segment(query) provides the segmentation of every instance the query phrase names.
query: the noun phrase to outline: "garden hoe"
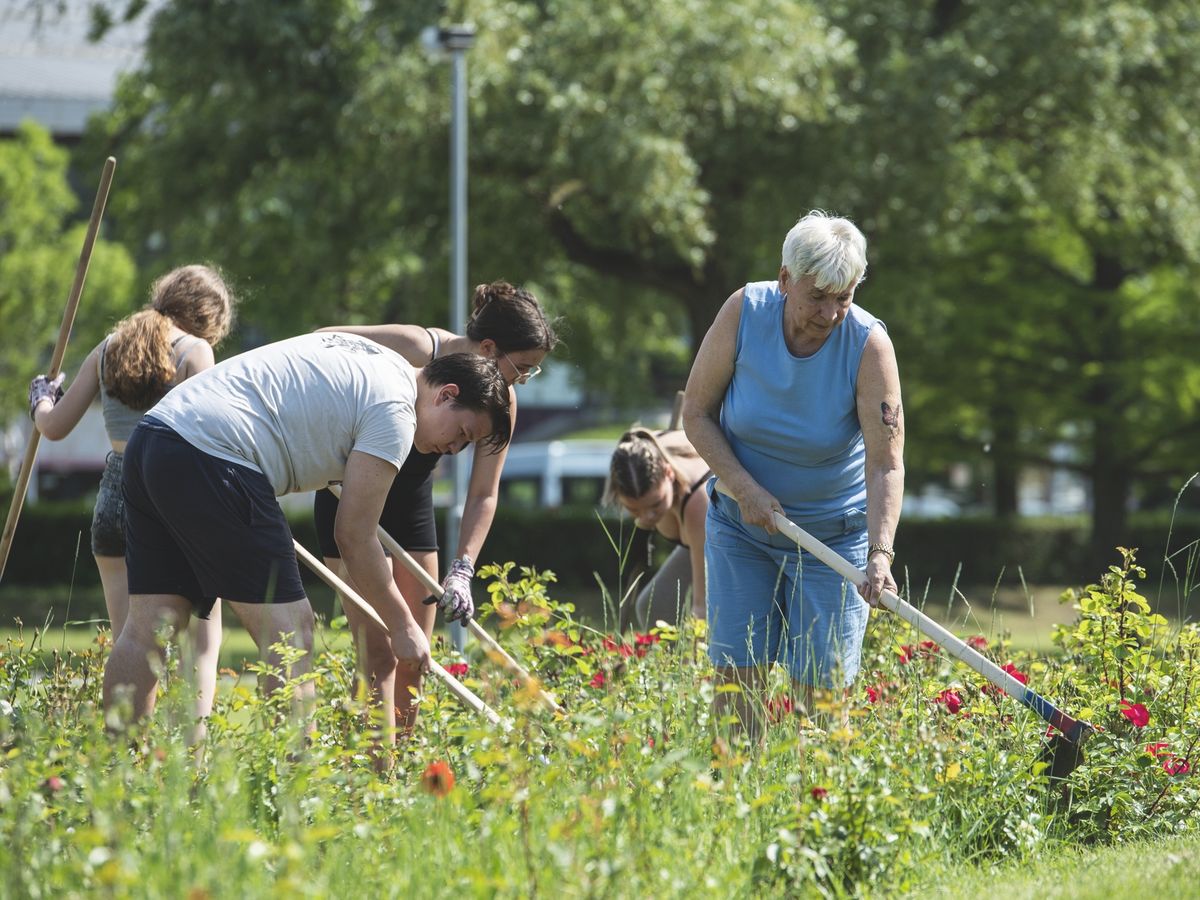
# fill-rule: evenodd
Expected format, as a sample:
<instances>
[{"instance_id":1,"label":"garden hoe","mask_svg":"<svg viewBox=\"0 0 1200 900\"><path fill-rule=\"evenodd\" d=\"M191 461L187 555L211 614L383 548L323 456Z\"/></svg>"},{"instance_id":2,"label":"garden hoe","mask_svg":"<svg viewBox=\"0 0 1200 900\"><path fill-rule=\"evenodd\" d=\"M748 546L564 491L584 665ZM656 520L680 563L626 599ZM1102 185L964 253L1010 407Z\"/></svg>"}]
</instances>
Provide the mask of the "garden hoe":
<instances>
[{"instance_id":1,"label":"garden hoe","mask_svg":"<svg viewBox=\"0 0 1200 900\"><path fill-rule=\"evenodd\" d=\"M60 370L77 311L106 204L116 166L116 159L108 156L102 170L101 178L69 296L50 364L46 377L53 380ZM14 487L10 508L0 539L0 579L2 579L38 451L41 435L35 426L31 432Z\"/></svg>"},{"instance_id":2,"label":"garden hoe","mask_svg":"<svg viewBox=\"0 0 1200 900\"><path fill-rule=\"evenodd\" d=\"M1088 722L1074 719L894 593L885 590L880 598L881 605L933 639L953 657L969 666L1011 697L1036 713L1060 733L1051 738L1049 749L1052 753L1049 772L1050 779L1064 779L1082 760L1082 746L1095 730ZM780 532L853 584L861 585L867 576L851 563L782 515L774 513L775 525ZM717 490L732 498L732 494L718 481Z\"/></svg>"},{"instance_id":3,"label":"garden hoe","mask_svg":"<svg viewBox=\"0 0 1200 900\"><path fill-rule=\"evenodd\" d=\"M371 618L385 633L389 633L389 629L375 610L340 578L294 539L294 549L299 558L330 587L346 598ZM507 732L511 727L510 723L501 719L493 709L434 660L430 660L430 670L447 685L460 701L482 715L491 723L503 727Z\"/></svg>"},{"instance_id":4,"label":"garden hoe","mask_svg":"<svg viewBox=\"0 0 1200 900\"><path fill-rule=\"evenodd\" d=\"M539 698L548 708L557 713L563 711L553 696L538 686L538 682L485 630L473 619L468 619L467 624L468 629L487 649L491 654L498 656L504 665L521 679L524 684L536 690ZM399 560L430 594L427 604L435 603L443 595L443 589L388 533L380 524L377 529L378 536L385 549L395 558ZM331 485L329 489L340 499L340 485Z\"/></svg>"}]
</instances>

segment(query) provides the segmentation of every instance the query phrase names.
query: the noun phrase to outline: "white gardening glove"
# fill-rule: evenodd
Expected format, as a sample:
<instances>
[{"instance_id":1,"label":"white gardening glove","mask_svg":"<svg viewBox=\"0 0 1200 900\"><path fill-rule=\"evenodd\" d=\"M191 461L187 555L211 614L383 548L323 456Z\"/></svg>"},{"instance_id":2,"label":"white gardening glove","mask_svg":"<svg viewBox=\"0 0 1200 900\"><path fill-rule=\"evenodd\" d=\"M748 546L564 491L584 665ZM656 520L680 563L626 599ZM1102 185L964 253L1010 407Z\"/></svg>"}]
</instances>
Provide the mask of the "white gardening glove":
<instances>
[{"instance_id":1,"label":"white gardening glove","mask_svg":"<svg viewBox=\"0 0 1200 900\"><path fill-rule=\"evenodd\" d=\"M449 621L462 620L464 623L474 615L474 605L471 590L471 585L474 569L472 561L466 557L453 560L442 585L443 593L440 599L430 598L425 603L436 602Z\"/></svg>"}]
</instances>

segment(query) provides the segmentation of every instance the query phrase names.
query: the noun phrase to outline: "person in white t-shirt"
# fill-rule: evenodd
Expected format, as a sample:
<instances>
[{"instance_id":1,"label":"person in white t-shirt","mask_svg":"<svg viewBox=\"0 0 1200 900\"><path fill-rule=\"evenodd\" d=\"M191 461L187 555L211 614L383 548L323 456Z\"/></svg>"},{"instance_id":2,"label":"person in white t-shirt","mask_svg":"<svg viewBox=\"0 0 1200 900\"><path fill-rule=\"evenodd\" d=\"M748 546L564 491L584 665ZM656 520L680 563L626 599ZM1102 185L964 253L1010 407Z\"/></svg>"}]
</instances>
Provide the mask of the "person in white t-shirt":
<instances>
[{"instance_id":1,"label":"person in white t-shirt","mask_svg":"<svg viewBox=\"0 0 1200 900\"><path fill-rule=\"evenodd\" d=\"M284 638L307 653L291 670L293 678L311 666L313 615L301 582L289 527L275 497L343 482L335 529L345 565L364 599L374 607L389 629L393 651L401 662L423 672L430 663L429 642L391 578L391 568L375 535L387 490L409 451L453 453L476 441L501 451L510 438L509 391L494 361L471 354L451 354L416 370L394 352L370 340L344 333L319 333L292 338L236 356L180 385L146 414L127 443L123 480L130 603L128 620L106 664L104 686L105 717L127 696L135 719L152 712L158 677L149 659L163 656L156 633L164 622L175 632L194 614L205 618L217 597L224 598L255 639L266 662L282 665L272 646Z\"/></svg>"}]
</instances>

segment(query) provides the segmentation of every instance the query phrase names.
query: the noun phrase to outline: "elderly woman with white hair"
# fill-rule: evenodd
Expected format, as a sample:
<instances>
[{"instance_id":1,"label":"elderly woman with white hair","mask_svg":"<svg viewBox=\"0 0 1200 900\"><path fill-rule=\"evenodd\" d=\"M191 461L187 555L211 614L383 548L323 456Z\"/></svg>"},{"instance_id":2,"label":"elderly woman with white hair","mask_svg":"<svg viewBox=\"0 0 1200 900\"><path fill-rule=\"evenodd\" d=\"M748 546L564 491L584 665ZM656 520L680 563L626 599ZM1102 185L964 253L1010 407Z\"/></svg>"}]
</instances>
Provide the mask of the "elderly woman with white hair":
<instances>
[{"instance_id":1,"label":"elderly woman with white hair","mask_svg":"<svg viewBox=\"0 0 1200 900\"><path fill-rule=\"evenodd\" d=\"M903 495L903 419L900 383L894 350L883 323L853 302L866 270L866 240L853 222L814 210L799 220L785 238L778 280L749 283L728 297L702 343L687 384L682 420L688 438L736 501L709 489L711 503L705 524L709 649L720 682L741 684L743 692L716 692L718 717L734 711L741 726L757 733L754 711L771 663L785 665L807 709L812 710L813 688L847 688L857 674L869 609L885 589L897 590L890 564ZM866 571L866 581L853 586L774 529L772 512L780 512Z\"/></svg>"}]
</instances>

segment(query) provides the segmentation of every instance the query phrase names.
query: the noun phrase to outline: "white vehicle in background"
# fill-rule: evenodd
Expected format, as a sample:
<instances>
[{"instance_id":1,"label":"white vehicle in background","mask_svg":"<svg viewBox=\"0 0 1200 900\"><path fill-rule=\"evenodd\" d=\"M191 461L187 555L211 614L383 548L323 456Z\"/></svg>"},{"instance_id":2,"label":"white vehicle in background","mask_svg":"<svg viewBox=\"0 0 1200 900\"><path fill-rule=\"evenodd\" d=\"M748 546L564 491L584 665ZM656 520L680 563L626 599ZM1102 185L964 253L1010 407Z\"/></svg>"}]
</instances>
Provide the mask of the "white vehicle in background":
<instances>
[{"instance_id":1,"label":"white vehicle in background","mask_svg":"<svg viewBox=\"0 0 1200 900\"><path fill-rule=\"evenodd\" d=\"M523 508L551 508L566 505L596 506L600 503L616 441L579 439L514 443L510 445L501 477L499 499L502 505Z\"/></svg>"}]
</instances>

